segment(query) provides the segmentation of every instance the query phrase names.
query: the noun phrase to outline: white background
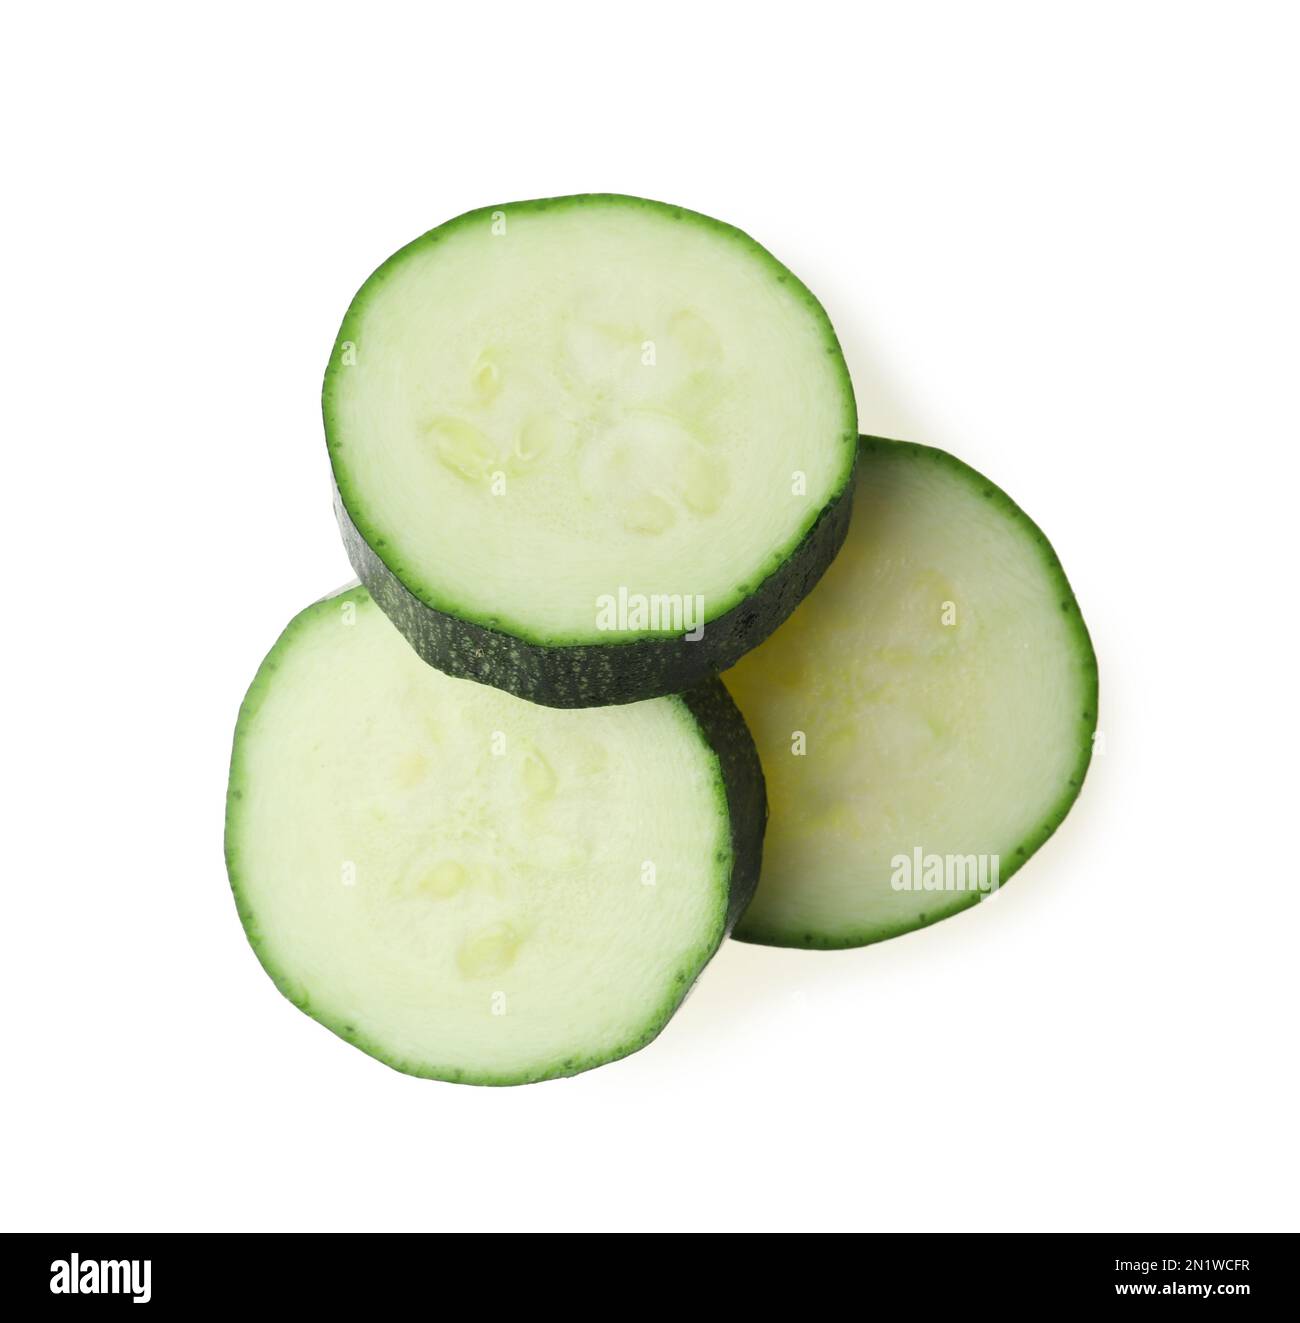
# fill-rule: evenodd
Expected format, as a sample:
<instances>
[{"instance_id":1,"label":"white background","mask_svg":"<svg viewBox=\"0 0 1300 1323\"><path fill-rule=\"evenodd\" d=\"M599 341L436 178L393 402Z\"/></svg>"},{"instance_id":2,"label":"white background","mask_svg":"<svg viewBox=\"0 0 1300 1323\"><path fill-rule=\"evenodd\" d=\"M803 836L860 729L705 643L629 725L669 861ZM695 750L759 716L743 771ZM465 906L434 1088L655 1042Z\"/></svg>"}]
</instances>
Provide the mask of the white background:
<instances>
[{"instance_id":1,"label":"white background","mask_svg":"<svg viewBox=\"0 0 1300 1323\"><path fill-rule=\"evenodd\" d=\"M636 4L84 6L7 16L3 48L3 241L5 817L0 953L4 1016L2 1224L11 1228L1296 1229L1297 1156L1296 399L1300 307L1295 8L1257 4L725 4ZM727 945L665 1035L640 1055L576 1079L503 1091L406 1079L342 1044L279 998L243 940L224 876L220 834L231 724L252 671L293 612L350 577L331 514L318 399L325 358L350 295L382 257L426 228L476 205L587 189L640 193L715 214L748 230L805 278L837 324L856 383L863 429L950 448L1005 487L1047 530L1069 572L1101 658L1103 752L1063 829L997 901L933 929L868 949L830 955Z\"/></svg>"}]
</instances>

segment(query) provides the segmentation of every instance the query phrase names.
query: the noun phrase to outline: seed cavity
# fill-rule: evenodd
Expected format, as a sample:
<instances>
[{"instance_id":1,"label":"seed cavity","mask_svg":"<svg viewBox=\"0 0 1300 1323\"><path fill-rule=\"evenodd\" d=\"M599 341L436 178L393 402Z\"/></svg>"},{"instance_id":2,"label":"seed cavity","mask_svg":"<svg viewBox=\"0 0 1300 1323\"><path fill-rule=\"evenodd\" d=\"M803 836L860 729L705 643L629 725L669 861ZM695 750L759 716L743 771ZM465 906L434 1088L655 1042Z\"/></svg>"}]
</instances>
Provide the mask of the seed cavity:
<instances>
[{"instance_id":1,"label":"seed cavity","mask_svg":"<svg viewBox=\"0 0 1300 1323\"><path fill-rule=\"evenodd\" d=\"M460 863L454 860L448 859L438 862L424 874L419 883L419 891L436 899L446 899L460 892L469 880L468 870Z\"/></svg>"},{"instance_id":2,"label":"seed cavity","mask_svg":"<svg viewBox=\"0 0 1300 1323\"><path fill-rule=\"evenodd\" d=\"M401 789L408 789L419 783L426 775L429 769L429 761L423 754L411 752L404 755L399 759L396 771L396 782Z\"/></svg>"},{"instance_id":3,"label":"seed cavity","mask_svg":"<svg viewBox=\"0 0 1300 1323\"><path fill-rule=\"evenodd\" d=\"M676 523L677 515L670 503L656 494L646 493L632 499L623 507L623 523L625 528L633 532L654 535L662 534Z\"/></svg>"},{"instance_id":4,"label":"seed cavity","mask_svg":"<svg viewBox=\"0 0 1300 1323\"><path fill-rule=\"evenodd\" d=\"M481 404L488 404L499 394L502 384L502 374L499 364L491 350L485 350L479 357L472 372L472 382L475 396Z\"/></svg>"},{"instance_id":5,"label":"seed cavity","mask_svg":"<svg viewBox=\"0 0 1300 1323\"><path fill-rule=\"evenodd\" d=\"M493 447L481 430L462 420L450 417L442 417L435 420L430 427L436 454L442 464L460 477L473 482L484 481L498 465Z\"/></svg>"},{"instance_id":6,"label":"seed cavity","mask_svg":"<svg viewBox=\"0 0 1300 1323\"><path fill-rule=\"evenodd\" d=\"M448 899L469 888L475 888L482 879L482 870L476 865L448 855L446 844L434 842L419 848L408 858L404 867L393 882L393 893L404 900L423 903Z\"/></svg>"},{"instance_id":7,"label":"seed cavity","mask_svg":"<svg viewBox=\"0 0 1300 1323\"><path fill-rule=\"evenodd\" d=\"M553 414L539 414L526 419L515 437L510 456L509 467L514 473L526 472L539 464L548 457L566 447L571 438L571 430L563 420Z\"/></svg>"},{"instance_id":8,"label":"seed cavity","mask_svg":"<svg viewBox=\"0 0 1300 1323\"><path fill-rule=\"evenodd\" d=\"M680 481L680 493L684 502L693 513L706 516L715 513L723 502L729 485L727 472L721 458L707 456L696 449L684 456Z\"/></svg>"},{"instance_id":9,"label":"seed cavity","mask_svg":"<svg viewBox=\"0 0 1300 1323\"><path fill-rule=\"evenodd\" d=\"M461 945L457 954L457 965L465 978L482 978L499 974L507 970L514 962L521 939L509 923L499 923L483 929L470 937Z\"/></svg>"}]
</instances>

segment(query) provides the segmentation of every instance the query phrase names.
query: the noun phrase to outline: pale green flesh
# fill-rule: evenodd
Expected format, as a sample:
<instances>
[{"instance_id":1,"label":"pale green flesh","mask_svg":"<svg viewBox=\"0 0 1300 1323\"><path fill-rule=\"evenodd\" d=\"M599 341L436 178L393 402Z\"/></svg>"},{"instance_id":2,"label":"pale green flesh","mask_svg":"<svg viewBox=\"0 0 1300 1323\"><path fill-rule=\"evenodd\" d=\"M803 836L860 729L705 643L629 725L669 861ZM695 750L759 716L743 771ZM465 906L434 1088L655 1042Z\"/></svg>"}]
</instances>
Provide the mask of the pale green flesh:
<instances>
[{"instance_id":1,"label":"pale green flesh","mask_svg":"<svg viewBox=\"0 0 1300 1323\"><path fill-rule=\"evenodd\" d=\"M287 996L337 1032L401 1070L468 1082L508 1083L568 1074L634 1050L660 1029L722 937L731 861L729 826L718 762L681 700L668 698L603 709L557 712L427 667L360 588L310 608L292 624L254 683L240 720L231 782L228 857L240 909L259 956Z\"/></svg>"},{"instance_id":2,"label":"pale green flesh","mask_svg":"<svg viewBox=\"0 0 1300 1323\"><path fill-rule=\"evenodd\" d=\"M812 297L767 254L726 226L638 200L597 198L473 213L403 251L365 287L348 314L327 379L325 418L343 503L363 536L413 593L433 607L543 643L612 642L599 623L599 602L618 593L702 597L704 619L714 619L754 590L783 561L847 478L855 440L852 396L830 325Z\"/></svg>"},{"instance_id":3,"label":"pale green flesh","mask_svg":"<svg viewBox=\"0 0 1300 1323\"><path fill-rule=\"evenodd\" d=\"M760 886L735 935L783 945L855 945L902 933L974 904L997 879L1004 882L1063 817L1083 778L1095 716L1095 661L1067 584L1041 534L999 491L942 452L878 442L860 456L853 518L845 547L815 590L781 628L725 675L727 684L752 731L765 769L770 809ZM924 889L898 889L909 873Z\"/></svg>"}]
</instances>

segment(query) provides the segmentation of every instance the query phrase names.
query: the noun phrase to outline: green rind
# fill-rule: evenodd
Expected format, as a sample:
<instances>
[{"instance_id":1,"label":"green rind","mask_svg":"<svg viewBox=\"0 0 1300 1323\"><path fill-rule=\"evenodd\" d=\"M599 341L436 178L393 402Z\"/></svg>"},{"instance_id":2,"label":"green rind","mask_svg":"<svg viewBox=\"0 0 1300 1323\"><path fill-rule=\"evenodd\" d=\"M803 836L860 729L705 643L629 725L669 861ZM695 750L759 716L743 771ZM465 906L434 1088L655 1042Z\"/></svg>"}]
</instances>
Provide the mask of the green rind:
<instances>
[{"instance_id":1,"label":"green rind","mask_svg":"<svg viewBox=\"0 0 1300 1323\"><path fill-rule=\"evenodd\" d=\"M838 551L847 530L857 452L856 409L851 382L834 329L823 307L803 282L748 234L726 223L684 208L627 195L594 193L487 206L459 215L401 248L376 269L354 297L338 333L325 374L322 403L326 440L334 478L335 506L348 555L356 574L425 660L449 674L490 684L540 704L558 707L615 705L680 692L728 667L774 631L815 584ZM771 554L758 586L743 584L708 606L703 639L693 642L651 631L621 634L618 643L594 635L582 638L540 637L522 625L487 616L443 598L402 563L390 539L370 525L351 486L335 416L334 393L343 370L342 345L356 341L358 321L370 297L412 253L442 240L461 227L490 220L494 212L524 213L595 204L640 207L708 228L743 246L769 268L777 282L791 287L822 327L827 352L838 364L844 410L844 467L835 493L817 510L811 512L793 541Z\"/></svg>"},{"instance_id":2,"label":"green rind","mask_svg":"<svg viewBox=\"0 0 1300 1323\"><path fill-rule=\"evenodd\" d=\"M717 675L770 635L792 613L830 565L847 535L852 493L850 485L828 504L792 555L743 602L704 627L702 638L693 641L681 635L635 639L623 634L610 643L543 646L432 608L415 597L384 564L353 523L340 497L334 506L346 550L357 577L423 660L446 674L487 684L538 704L559 708L610 706L680 693Z\"/></svg>"},{"instance_id":3,"label":"green rind","mask_svg":"<svg viewBox=\"0 0 1300 1323\"><path fill-rule=\"evenodd\" d=\"M765 786L751 734L721 681L714 678L687 694L673 696L692 720L717 760L716 790L719 811L728 814L730 848L716 859L721 902L715 932L683 961L670 996L648 1016L645 1028L614 1051L602 1056L568 1057L545 1069L508 1074L474 1074L463 1069L403 1060L361 1035L346 1021L314 1009L306 992L273 963L241 881L238 853L239 806L247 789L242 756L242 743L267 693L284 652L313 619L349 599L361 605L368 599L364 586L352 586L311 604L292 619L259 667L241 706L234 733L225 816L225 860L236 908L247 939L264 971L288 1001L346 1042L400 1073L444 1082L494 1086L512 1086L571 1076L626 1057L652 1042L670 1020L751 899L758 880L766 812Z\"/></svg>"},{"instance_id":4,"label":"green rind","mask_svg":"<svg viewBox=\"0 0 1300 1323\"><path fill-rule=\"evenodd\" d=\"M1082 702L1078 726L1079 757L1060 797L1035 829L1019 842L1001 871L1000 886L1005 884L1056 831L1079 795L1090 763L1098 717L1099 679L1096 653L1079 607L1060 560L1039 526L999 487L958 458L944 451L916 443L863 435L860 448L865 455L885 451L948 468L1021 527L1038 552L1047 574L1059 589L1061 610L1069 619L1078 649ZM919 922L884 925L850 934L789 933L745 925L743 918L732 935L738 941L781 947L826 950L858 948L923 929L972 907L982 898L979 892L936 893L936 908ZM946 905L941 897L948 893L956 898Z\"/></svg>"},{"instance_id":5,"label":"green rind","mask_svg":"<svg viewBox=\"0 0 1300 1323\"><path fill-rule=\"evenodd\" d=\"M724 937L732 932L751 901L758 884L761 869L762 849L768 812L764 776L754 740L736 704L720 679L712 678L680 696L718 760L721 783L725 790L731 840L731 871Z\"/></svg>"}]
</instances>

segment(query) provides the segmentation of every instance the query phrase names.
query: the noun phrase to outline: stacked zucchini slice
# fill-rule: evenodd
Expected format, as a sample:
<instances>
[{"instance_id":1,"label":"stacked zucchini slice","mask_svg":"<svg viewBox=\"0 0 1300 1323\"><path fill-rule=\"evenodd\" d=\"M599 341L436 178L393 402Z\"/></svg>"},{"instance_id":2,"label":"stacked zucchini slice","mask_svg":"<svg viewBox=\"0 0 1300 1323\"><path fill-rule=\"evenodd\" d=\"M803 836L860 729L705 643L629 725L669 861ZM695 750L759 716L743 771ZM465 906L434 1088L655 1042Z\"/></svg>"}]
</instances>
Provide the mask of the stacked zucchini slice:
<instances>
[{"instance_id":1,"label":"stacked zucchini slice","mask_svg":"<svg viewBox=\"0 0 1300 1323\"><path fill-rule=\"evenodd\" d=\"M324 418L340 530L360 584L310 606L292 620L256 675L237 722L227 809L227 861L241 919L262 964L289 1000L362 1050L410 1074L478 1084L522 1083L575 1073L631 1053L657 1035L728 933L776 945L859 946L953 914L982 893L927 888L931 858L994 859L995 885L1023 862L1068 810L1086 769L1096 711L1096 664L1074 599L1047 541L1009 499L955 459L921 447L859 439L849 374L825 311L796 277L743 232L695 213L630 197L590 194L472 211L415 240L372 274L348 308L325 375ZM904 857L916 862L916 887L898 885Z\"/></svg>"}]
</instances>

